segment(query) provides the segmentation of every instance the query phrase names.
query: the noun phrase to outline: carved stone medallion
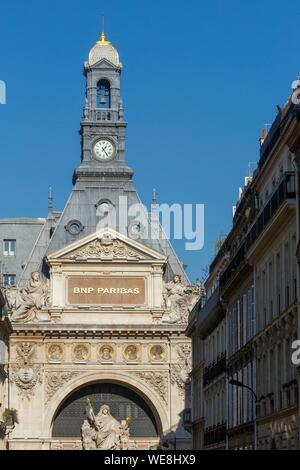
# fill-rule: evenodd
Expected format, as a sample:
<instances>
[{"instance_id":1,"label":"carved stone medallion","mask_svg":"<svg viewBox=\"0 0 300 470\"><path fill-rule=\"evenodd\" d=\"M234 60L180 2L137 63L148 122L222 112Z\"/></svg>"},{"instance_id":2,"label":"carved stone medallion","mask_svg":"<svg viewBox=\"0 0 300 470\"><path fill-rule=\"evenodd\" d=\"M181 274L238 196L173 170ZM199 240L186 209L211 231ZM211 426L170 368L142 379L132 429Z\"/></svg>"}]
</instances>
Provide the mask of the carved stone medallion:
<instances>
[{"instance_id":1,"label":"carved stone medallion","mask_svg":"<svg viewBox=\"0 0 300 470\"><path fill-rule=\"evenodd\" d=\"M140 352L138 346L134 345L128 345L124 350L124 356L127 362L128 361L135 361L139 360Z\"/></svg>"},{"instance_id":2,"label":"carved stone medallion","mask_svg":"<svg viewBox=\"0 0 300 470\"><path fill-rule=\"evenodd\" d=\"M110 362L114 360L114 350L112 346L108 345L104 345L100 347L98 353L100 360L104 362Z\"/></svg>"},{"instance_id":3,"label":"carved stone medallion","mask_svg":"<svg viewBox=\"0 0 300 470\"><path fill-rule=\"evenodd\" d=\"M75 362L80 361L84 362L88 360L89 356L89 349L87 345L83 344L77 344L73 349L73 357Z\"/></svg>"},{"instance_id":4,"label":"carved stone medallion","mask_svg":"<svg viewBox=\"0 0 300 470\"><path fill-rule=\"evenodd\" d=\"M15 349L16 357L16 362L12 366L11 371L10 380L16 384L19 390L18 392L21 397L29 400L34 394L34 389L36 384L42 382L42 375L40 366L33 366L33 358L35 353L36 347L35 343L25 342L16 345Z\"/></svg>"},{"instance_id":5,"label":"carved stone medallion","mask_svg":"<svg viewBox=\"0 0 300 470\"><path fill-rule=\"evenodd\" d=\"M165 359L165 351L162 345L155 345L151 347L149 353L150 360L154 362L157 361L164 361Z\"/></svg>"},{"instance_id":6,"label":"carved stone medallion","mask_svg":"<svg viewBox=\"0 0 300 470\"><path fill-rule=\"evenodd\" d=\"M64 355L64 351L63 347L59 344L52 344L48 346L48 348L47 353L49 361L58 362L60 362L62 359Z\"/></svg>"}]
</instances>

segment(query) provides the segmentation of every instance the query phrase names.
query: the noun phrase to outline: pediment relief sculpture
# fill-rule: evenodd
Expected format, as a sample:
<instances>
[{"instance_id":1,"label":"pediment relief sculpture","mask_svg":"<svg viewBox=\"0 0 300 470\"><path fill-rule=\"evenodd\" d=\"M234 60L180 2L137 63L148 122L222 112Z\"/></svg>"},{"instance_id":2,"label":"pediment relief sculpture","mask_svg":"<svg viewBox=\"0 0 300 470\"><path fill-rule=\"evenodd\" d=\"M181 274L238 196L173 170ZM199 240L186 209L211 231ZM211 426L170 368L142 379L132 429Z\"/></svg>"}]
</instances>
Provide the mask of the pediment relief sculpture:
<instances>
[{"instance_id":1,"label":"pediment relief sculpture","mask_svg":"<svg viewBox=\"0 0 300 470\"><path fill-rule=\"evenodd\" d=\"M95 415L93 408L89 399L87 399L87 418L84 422L81 429L83 450L127 450L129 447L129 435L131 419L130 416L120 422L118 421L111 415L109 406L105 404L101 406L97 415Z\"/></svg>"},{"instance_id":2,"label":"pediment relief sculpture","mask_svg":"<svg viewBox=\"0 0 300 470\"><path fill-rule=\"evenodd\" d=\"M36 271L32 273L26 286L21 288L15 287L10 287L5 290L9 305L12 311L11 320L15 322L31 322L35 320L37 312L42 309L42 307L49 305L49 288L48 281L43 277L41 273Z\"/></svg>"},{"instance_id":3,"label":"pediment relief sculpture","mask_svg":"<svg viewBox=\"0 0 300 470\"><path fill-rule=\"evenodd\" d=\"M187 323L189 314L201 295L203 290L199 280L196 281L195 285L184 285L180 275L175 275L172 281L164 284L163 289L163 306L167 311L163 318L163 322L184 324Z\"/></svg>"},{"instance_id":4,"label":"pediment relief sculpture","mask_svg":"<svg viewBox=\"0 0 300 470\"><path fill-rule=\"evenodd\" d=\"M148 257L146 255L141 253L134 249L133 249L123 242L117 239L113 239L110 234L105 234L100 238L96 239L85 246L70 253L66 255L62 258L76 260L89 258L102 260L113 259L119 259L134 260L145 259Z\"/></svg>"}]
</instances>

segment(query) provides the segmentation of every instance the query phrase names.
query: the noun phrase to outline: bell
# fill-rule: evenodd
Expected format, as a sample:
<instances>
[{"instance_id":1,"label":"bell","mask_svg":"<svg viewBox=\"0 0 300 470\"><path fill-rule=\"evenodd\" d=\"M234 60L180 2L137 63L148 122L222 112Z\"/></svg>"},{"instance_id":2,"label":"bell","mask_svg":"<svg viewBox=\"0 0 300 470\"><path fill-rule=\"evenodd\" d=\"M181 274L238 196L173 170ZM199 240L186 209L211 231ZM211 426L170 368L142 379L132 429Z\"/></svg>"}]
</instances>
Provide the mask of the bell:
<instances>
[{"instance_id":1,"label":"bell","mask_svg":"<svg viewBox=\"0 0 300 470\"><path fill-rule=\"evenodd\" d=\"M100 99L100 103L102 104L106 104L106 99L105 95L101 95Z\"/></svg>"}]
</instances>

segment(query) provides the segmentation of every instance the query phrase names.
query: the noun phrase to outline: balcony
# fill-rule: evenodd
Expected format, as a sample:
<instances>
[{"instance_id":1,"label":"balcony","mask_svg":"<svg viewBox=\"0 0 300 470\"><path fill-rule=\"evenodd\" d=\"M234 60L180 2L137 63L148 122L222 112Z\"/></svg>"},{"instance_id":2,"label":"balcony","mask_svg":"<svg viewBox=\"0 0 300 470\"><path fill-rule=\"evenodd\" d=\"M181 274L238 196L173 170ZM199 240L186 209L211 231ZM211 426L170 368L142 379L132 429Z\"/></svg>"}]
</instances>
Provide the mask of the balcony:
<instances>
[{"instance_id":1,"label":"balcony","mask_svg":"<svg viewBox=\"0 0 300 470\"><path fill-rule=\"evenodd\" d=\"M278 186L265 205L257 215L245 238L245 240L220 278L220 285L223 291L239 273L239 279L243 268L247 268L246 255L252 247L261 234L268 229L270 223L278 213L284 202L296 198L295 179L295 174L292 172L287 172L284 175Z\"/></svg>"},{"instance_id":2,"label":"balcony","mask_svg":"<svg viewBox=\"0 0 300 470\"><path fill-rule=\"evenodd\" d=\"M117 110L111 109L102 109L98 108L100 109L89 109L85 112L87 113L85 117L84 118L85 121L102 121L100 122L107 121L115 121L113 122L120 120L119 112Z\"/></svg>"},{"instance_id":3,"label":"balcony","mask_svg":"<svg viewBox=\"0 0 300 470\"><path fill-rule=\"evenodd\" d=\"M225 354L223 354L216 360L218 361L211 363L213 364L207 367L206 367L204 372L203 379L203 387L207 386L215 379L220 375L226 372L226 358Z\"/></svg>"},{"instance_id":4,"label":"balcony","mask_svg":"<svg viewBox=\"0 0 300 470\"><path fill-rule=\"evenodd\" d=\"M226 439L226 424L227 423L223 422L215 426L206 428L204 434L204 446L207 446L220 443L225 441Z\"/></svg>"},{"instance_id":5,"label":"balcony","mask_svg":"<svg viewBox=\"0 0 300 470\"><path fill-rule=\"evenodd\" d=\"M285 173L278 187L272 195L266 204L259 213L256 218L251 228L246 237L245 247L247 251L248 251L262 232L267 226L273 217L286 199L295 199L296 195L295 182L295 173Z\"/></svg>"},{"instance_id":6,"label":"balcony","mask_svg":"<svg viewBox=\"0 0 300 470\"><path fill-rule=\"evenodd\" d=\"M221 276L220 279L220 286L223 288L226 283L231 279L236 272L241 266L241 265L245 260L245 244L243 243L239 249L237 253L233 258L224 272Z\"/></svg>"},{"instance_id":7,"label":"balcony","mask_svg":"<svg viewBox=\"0 0 300 470\"><path fill-rule=\"evenodd\" d=\"M200 338L204 338L209 332L213 330L218 323L222 320L225 315L226 311L221 303L219 286L217 287L213 293L208 299L201 309L198 311L197 320L197 328Z\"/></svg>"}]
</instances>

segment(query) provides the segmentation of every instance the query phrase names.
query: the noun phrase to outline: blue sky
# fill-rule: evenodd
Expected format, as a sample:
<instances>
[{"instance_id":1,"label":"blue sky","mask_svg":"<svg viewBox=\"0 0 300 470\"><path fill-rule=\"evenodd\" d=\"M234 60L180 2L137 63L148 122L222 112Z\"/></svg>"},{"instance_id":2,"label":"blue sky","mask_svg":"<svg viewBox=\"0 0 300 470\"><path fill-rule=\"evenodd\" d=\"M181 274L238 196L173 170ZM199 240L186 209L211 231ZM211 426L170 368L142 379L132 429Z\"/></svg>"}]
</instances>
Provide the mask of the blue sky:
<instances>
[{"instance_id":1,"label":"blue sky","mask_svg":"<svg viewBox=\"0 0 300 470\"><path fill-rule=\"evenodd\" d=\"M83 62L101 31L101 14L105 15L107 37L118 49L123 64L122 93L128 125L126 162L135 169L135 185L143 201L150 205L152 188L157 188L159 202L174 203L205 203L205 246L200 252L185 251L183 241L176 241L174 245L182 261L188 265L188 274L194 280L211 261L215 240L231 228L232 208L237 198L238 190L248 172L248 163L258 160L258 139L263 125L272 122L276 112L276 104L282 104L290 93L292 81L300 75L299 42L298 32L300 5L297 1L256 1L248 2L233 0L204 2L195 0L184 2L173 0L150 1L124 0L106 1L2 0L0 8L0 78L7 84L7 104L0 107L0 156L1 160L0 217L45 216L47 212L47 189L53 186L55 209L63 209L71 189L71 175L80 158L79 124L84 98Z\"/></svg>"}]
</instances>

